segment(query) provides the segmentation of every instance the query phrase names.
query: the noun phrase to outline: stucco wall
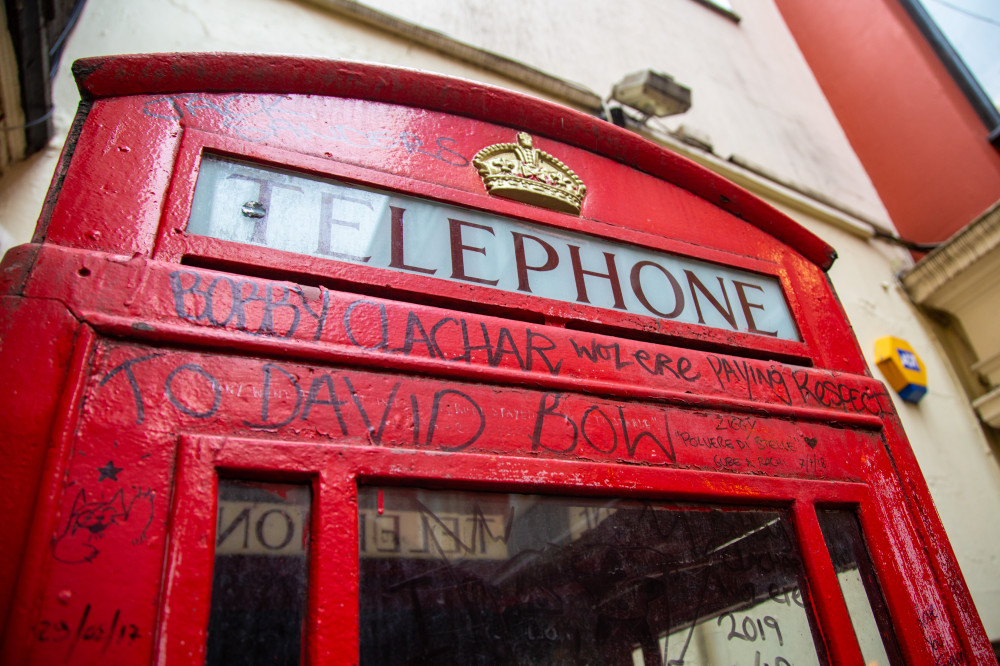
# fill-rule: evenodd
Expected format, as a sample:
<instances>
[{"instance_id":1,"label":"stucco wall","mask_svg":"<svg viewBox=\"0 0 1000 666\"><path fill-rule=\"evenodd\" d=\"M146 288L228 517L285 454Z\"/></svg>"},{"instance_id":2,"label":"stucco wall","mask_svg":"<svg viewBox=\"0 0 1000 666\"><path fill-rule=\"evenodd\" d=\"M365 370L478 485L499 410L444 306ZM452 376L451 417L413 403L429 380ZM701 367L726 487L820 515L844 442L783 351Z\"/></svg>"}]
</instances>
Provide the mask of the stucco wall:
<instances>
[{"instance_id":1,"label":"stucco wall","mask_svg":"<svg viewBox=\"0 0 1000 666\"><path fill-rule=\"evenodd\" d=\"M720 157L741 156L889 226L887 215L772 2L755 2L736 7L744 17L739 24L690 0L553 1L542 14L533 3L497 3L484 0L372 0L375 7L582 84L604 96L623 74L649 67L665 71L693 89L694 106L687 115L661 122L666 128L684 124L708 134ZM146 0L90 0L68 45L55 87L57 138L49 149L0 177L0 243L28 241L55 165L61 138L70 124L78 98L68 64L78 57L117 53L171 51L236 51L297 54L374 61L436 71L524 90L523 86L347 20L309 3L286 0L179 0L169 3ZM888 334L909 339L927 365L931 392L918 407L898 404L904 423L991 638L1000 638L1000 577L996 576L1000 536L1000 473L958 384L931 335L896 286L894 273L909 262L908 255L821 223L820 216L788 208L788 213L836 247L841 257L830 274L870 362L874 339Z\"/></svg>"},{"instance_id":2,"label":"stucco wall","mask_svg":"<svg viewBox=\"0 0 1000 666\"><path fill-rule=\"evenodd\" d=\"M491 0L463 0L445 3L448 9L441 12L439 0L370 0L366 4L480 47L527 63L582 84L605 97L625 74L648 68L663 71L693 90L693 105L686 114L656 122L672 128L682 124L708 134L719 156L739 155L889 225L888 216L776 8L769 2L746 3L740 23L690 0L621 0L612 4L599 0L553 0L542 13L534 3L498 3Z\"/></svg>"}]
</instances>

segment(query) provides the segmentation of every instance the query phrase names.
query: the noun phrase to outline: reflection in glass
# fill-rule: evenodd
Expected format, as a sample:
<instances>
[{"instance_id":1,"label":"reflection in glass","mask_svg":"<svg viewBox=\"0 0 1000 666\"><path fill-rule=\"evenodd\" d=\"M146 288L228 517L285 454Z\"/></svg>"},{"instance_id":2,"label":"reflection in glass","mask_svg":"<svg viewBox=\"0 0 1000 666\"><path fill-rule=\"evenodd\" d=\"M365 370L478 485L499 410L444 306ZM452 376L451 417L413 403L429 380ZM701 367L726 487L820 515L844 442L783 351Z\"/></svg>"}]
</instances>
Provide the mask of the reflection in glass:
<instances>
[{"instance_id":1,"label":"reflection in glass","mask_svg":"<svg viewBox=\"0 0 1000 666\"><path fill-rule=\"evenodd\" d=\"M881 666L903 663L892 629L887 609L876 579L857 519L852 511L838 510L817 510L819 522L830 553L865 663L869 666Z\"/></svg>"},{"instance_id":2,"label":"reflection in glass","mask_svg":"<svg viewBox=\"0 0 1000 666\"><path fill-rule=\"evenodd\" d=\"M256 482L220 479L213 580L206 663L252 665L261 664L289 666L300 664L302 655L302 640L307 592L310 490L306 485Z\"/></svg>"},{"instance_id":3,"label":"reflection in glass","mask_svg":"<svg viewBox=\"0 0 1000 666\"><path fill-rule=\"evenodd\" d=\"M624 665L736 663L801 666L820 663L803 586L802 568L786 512L615 500L365 487L359 489L360 611L361 663L366 665L425 664Z\"/></svg>"}]
</instances>

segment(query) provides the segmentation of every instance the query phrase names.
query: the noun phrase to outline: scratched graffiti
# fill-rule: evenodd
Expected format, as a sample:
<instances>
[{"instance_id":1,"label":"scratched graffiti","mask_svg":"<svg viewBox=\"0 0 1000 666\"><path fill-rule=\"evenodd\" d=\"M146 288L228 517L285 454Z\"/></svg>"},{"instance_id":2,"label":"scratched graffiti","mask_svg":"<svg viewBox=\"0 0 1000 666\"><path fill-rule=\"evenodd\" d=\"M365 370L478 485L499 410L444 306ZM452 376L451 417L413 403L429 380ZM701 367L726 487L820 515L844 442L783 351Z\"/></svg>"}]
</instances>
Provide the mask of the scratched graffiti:
<instances>
[{"instance_id":1,"label":"scratched graffiti","mask_svg":"<svg viewBox=\"0 0 1000 666\"><path fill-rule=\"evenodd\" d=\"M421 155L452 166L467 167L470 161L456 149L457 140L444 136L426 137L410 131L389 132L383 129L361 129L347 123L331 124L320 119L314 114L288 108L289 97L285 96L242 93L223 95L184 93L150 98L144 103L143 112L148 117L167 121L203 120L207 122L217 122L236 136L247 141L259 142L286 137L308 140L319 145L340 145L369 150L402 150L409 154Z\"/></svg>"}]
</instances>

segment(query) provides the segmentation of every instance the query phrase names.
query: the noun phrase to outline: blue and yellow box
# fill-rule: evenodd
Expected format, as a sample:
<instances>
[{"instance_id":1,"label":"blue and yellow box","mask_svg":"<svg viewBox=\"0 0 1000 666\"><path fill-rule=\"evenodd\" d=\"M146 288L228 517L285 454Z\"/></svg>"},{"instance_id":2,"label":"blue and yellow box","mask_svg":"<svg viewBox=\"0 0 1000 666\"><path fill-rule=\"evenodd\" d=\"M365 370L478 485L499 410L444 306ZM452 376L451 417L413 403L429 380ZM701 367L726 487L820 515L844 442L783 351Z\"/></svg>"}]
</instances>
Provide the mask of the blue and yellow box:
<instances>
[{"instance_id":1,"label":"blue and yellow box","mask_svg":"<svg viewBox=\"0 0 1000 666\"><path fill-rule=\"evenodd\" d=\"M892 389L896 391L903 400L913 403L918 403L927 391L927 383L925 366L907 341L897 338L889 336L876 340L875 345L876 362L877 366Z\"/></svg>"}]
</instances>

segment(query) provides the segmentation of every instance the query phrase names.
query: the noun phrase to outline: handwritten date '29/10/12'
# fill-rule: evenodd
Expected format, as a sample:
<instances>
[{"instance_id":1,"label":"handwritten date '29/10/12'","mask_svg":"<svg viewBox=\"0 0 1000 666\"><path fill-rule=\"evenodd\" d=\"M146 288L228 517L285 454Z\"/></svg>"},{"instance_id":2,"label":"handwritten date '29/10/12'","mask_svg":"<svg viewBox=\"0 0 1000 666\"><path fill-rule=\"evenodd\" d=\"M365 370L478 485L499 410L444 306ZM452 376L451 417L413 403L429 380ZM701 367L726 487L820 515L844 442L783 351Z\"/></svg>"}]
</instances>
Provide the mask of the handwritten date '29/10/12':
<instances>
[{"instance_id":1,"label":"handwritten date '29/10/12'","mask_svg":"<svg viewBox=\"0 0 1000 666\"><path fill-rule=\"evenodd\" d=\"M100 644L102 654L111 647L130 644L140 638L142 633L138 626L123 620L121 609L116 609L110 618L101 618L92 616L92 605L87 603L77 619L50 619L41 621L38 626L35 639L42 643L68 643L66 659L70 657L81 643L95 645Z\"/></svg>"}]
</instances>

